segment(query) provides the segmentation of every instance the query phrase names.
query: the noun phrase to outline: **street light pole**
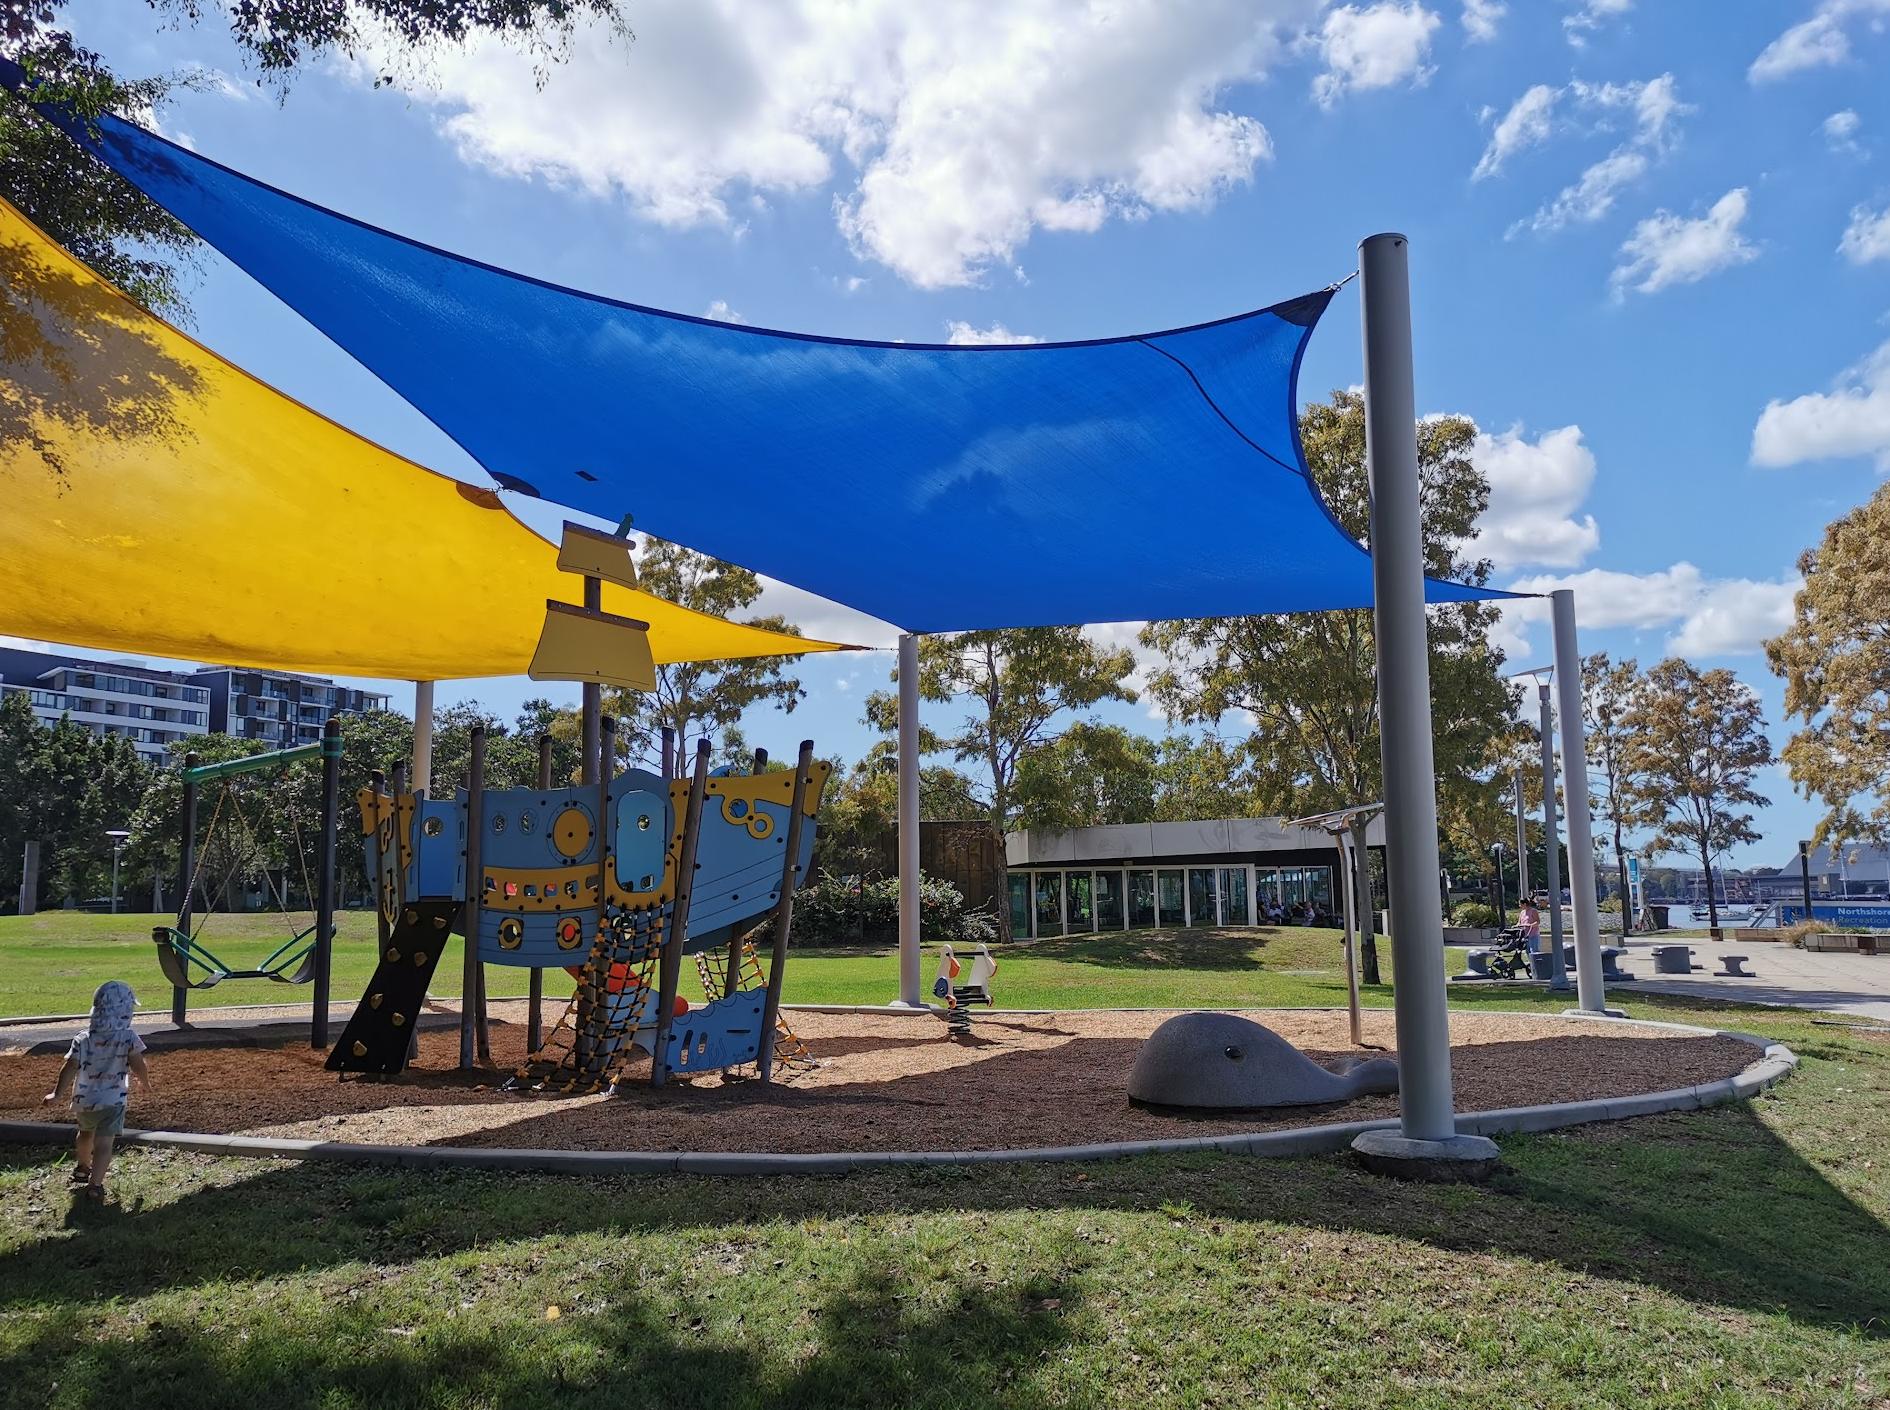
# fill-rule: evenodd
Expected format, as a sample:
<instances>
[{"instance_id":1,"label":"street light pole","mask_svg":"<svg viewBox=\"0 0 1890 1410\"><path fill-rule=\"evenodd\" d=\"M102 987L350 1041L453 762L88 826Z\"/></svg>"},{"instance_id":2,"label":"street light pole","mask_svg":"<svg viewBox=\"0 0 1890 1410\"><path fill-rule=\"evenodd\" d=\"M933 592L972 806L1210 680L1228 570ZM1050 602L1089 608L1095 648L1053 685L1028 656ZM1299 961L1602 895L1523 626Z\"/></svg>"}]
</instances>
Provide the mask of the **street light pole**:
<instances>
[{"instance_id":1,"label":"street light pole","mask_svg":"<svg viewBox=\"0 0 1890 1410\"><path fill-rule=\"evenodd\" d=\"M1556 801L1556 774L1549 680L1538 676L1543 793L1542 815L1545 844L1545 878L1547 887L1551 937L1550 991L1560 991L1568 989L1561 894L1560 855Z\"/></svg>"},{"instance_id":2,"label":"street light pole","mask_svg":"<svg viewBox=\"0 0 1890 1410\"><path fill-rule=\"evenodd\" d=\"M122 851L130 835L129 830L119 829L108 829L105 834L112 843L111 914L118 914L119 888L119 868Z\"/></svg>"}]
</instances>

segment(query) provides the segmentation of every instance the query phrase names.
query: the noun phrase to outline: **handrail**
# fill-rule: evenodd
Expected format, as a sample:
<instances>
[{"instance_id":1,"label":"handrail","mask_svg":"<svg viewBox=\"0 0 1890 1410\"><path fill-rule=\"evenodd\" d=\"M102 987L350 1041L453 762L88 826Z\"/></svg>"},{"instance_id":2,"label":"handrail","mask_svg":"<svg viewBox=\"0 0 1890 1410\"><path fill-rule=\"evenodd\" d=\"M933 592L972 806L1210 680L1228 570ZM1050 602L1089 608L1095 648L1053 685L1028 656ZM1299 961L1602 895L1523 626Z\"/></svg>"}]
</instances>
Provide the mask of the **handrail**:
<instances>
[{"instance_id":1,"label":"handrail","mask_svg":"<svg viewBox=\"0 0 1890 1410\"><path fill-rule=\"evenodd\" d=\"M184 769L182 776L185 782L202 783L251 772L286 766L296 762L321 757L323 746L319 740L308 744Z\"/></svg>"}]
</instances>

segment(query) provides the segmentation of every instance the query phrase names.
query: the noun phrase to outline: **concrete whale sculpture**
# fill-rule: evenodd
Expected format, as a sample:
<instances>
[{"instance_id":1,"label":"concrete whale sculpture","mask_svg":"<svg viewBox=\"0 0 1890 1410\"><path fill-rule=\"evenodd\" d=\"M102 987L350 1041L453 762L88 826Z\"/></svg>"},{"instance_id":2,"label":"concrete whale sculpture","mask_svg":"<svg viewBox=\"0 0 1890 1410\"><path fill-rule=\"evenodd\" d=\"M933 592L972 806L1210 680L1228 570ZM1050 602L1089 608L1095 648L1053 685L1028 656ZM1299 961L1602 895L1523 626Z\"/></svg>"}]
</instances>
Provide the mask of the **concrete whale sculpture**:
<instances>
[{"instance_id":1,"label":"concrete whale sculpture","mask_svg":"<svg viewBox=\"0 0 1890 1410\"><path fill-rule=\"evenodd\" d=\"M1346 1060L1337 1070L1320 1065L1264 1025L1232 1013L1192 1012L1178 1015L1162 1023L1143 1045L1131 1070L1128 1087L1131 1101L1165 1107L1234 1110L1337 1103L1368 1094L1397 1092L1399 1072L1395 1059Z\"/></svg>"}]
</instances>

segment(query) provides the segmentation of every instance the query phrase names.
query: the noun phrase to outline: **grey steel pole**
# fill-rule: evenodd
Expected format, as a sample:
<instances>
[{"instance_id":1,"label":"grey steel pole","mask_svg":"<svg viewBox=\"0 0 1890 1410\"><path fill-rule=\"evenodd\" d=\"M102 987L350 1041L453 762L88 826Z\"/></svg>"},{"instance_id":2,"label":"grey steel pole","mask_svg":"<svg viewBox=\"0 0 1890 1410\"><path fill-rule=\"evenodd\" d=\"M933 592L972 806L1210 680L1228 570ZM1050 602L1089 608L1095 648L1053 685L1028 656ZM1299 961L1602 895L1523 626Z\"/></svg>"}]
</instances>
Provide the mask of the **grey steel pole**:
<instances>
[{"instance_id":1,"label":"grey steel pole","mask_svg":"<svg viewBox=\"0 0 1890 1410\"><path fill-rule=\"evenodd\" d=\"M758 1075L761 1082L768 1083L772 1078L778 1017L784 981L795 893L800 881L801 868L799 859L806 795L813 759L813 742L805 739L800 745L792 794L780 896L775 910L772 946L757 1053Z\"/></svg>"},{"instance_id":2,"label":"grey steel pole","mask_svg":"<svg viewBox=\"0 0 1890 1410\"><path fill-rule=\"evenodd\" d=\"M416 793L430 796L432 772L434 700L434 682L415 680L415 693L411 788Z\"/></svg>"},{"instance_id":3,"label":"grey steel pole","mask_svg":"<svg viewBox=\"0 0 1890 1410\"><path fill-rule=\"evenodd\" d=\"M1353 864L1355 883L1359 944L1360 978L1363 983L1378 985L1381 981L1375 940L1376 926L1373 903L1374 897L1371 876L1371 851L1366 839L1367 825L1355 822L1351 829Z\"/></svg>"},{"instance_id":4,"label":"grey steel pole","mask_svg":"<svg viewBox=\"0 0 1890 1410\"><path fill-rule=\"evenodd\" d=\"M1547 891L1551 941L1550 991L1566 990L1567 983L1561 898L1560 849L1556 800L1556 771L1549 683L1538 678L1540 747L1543 782L1542 818L1545 841L1545 886Z\"/></svg>"},{"instance_id":5,"label":"grey steel pole","mask_svg":"<svg viewBox=\"0 0 1890 1410\"><path fill-rule=\"evenodd\" d=\"M1513 771L1518 867L1518 911L1529 894L1529 875L1527 853L1526 820L1524 793L1524 774L1522 769L1518 768Z\"/></svg>"},{"instance_id":6,"label":"grey steel pole","mask_svg":"<svg viewBox=\"0 0 1890 1410\"><path fill-rule=\"evenodd\" d=\"M119 882L119 864L122 845L114 839L112 854L111 891L110 913L114 915L118 914Z\"/></svg>"},{"instance_id":7,"label":"grey steel pole","mask_svg":"<svg viewBox=\"0 0 1890 1410\"><path fill-rule=\"evenodd\" d=\"M1397 1039L1401 1073L1401 1128L1405 1139L1427 1142L1452 1141L1455 1131L1441 919L1429 901L1439 862L1432 736L1407 242L1401 234L1369 236L1360 246L1366 432L1376 643Z\"/></svg>"},{"instance_id":8,"label":"grey steel pole","mask_svg":"<svg viewBox=\"0 0 1890 1410\"><path fill-rule=\"evenodd\" d=\"M897 837L899 892L899 1004L916 1007L921 1004L920 904L919 711L919 637L908 632L899 637Z\"/></svg>"},{"instance_id":9,"label":"grey steel pole","mask_svg":"<svg viewBox=\"0 0 1890 1410\"><path fill-rule=\"evenodd\" d=\"M483 828L486 733L484 726L475 726L470 730L465 861L466 895L463 910L464 941L458 1065L462 1071L475 1068L475 1026L479 984L478 963L478 934L483 885L481 847Z\"/></svg>"},{"instance_id":10,"label":"grey steel pole","mask_svg":"<svg viewBox=\"0 0 1890 1410\"><path fill-rule=\"evenodd\" d=\"M1581 668L1572 590L1562 588L1551 593L1558 719L1568 842L1569 880L1574 911L1578 1004L1583 1010L1600 1014L1606 1011L1586 755Z\"/></svg>"},{"instance_id":11,"label":"grey steel pole","mask_svg":"<svg viewBox=\"0 0 1890 1410\"><path fill-rule=\"evenodd\" d=\"M324 725L322 743L322 784L321 833L318 849L315 950L312 1003L311 1046L318 1049L327 1048L336 901L337 832L339 827L342 748L339 716L331 715Z\"/></svg>"}]
</instances>

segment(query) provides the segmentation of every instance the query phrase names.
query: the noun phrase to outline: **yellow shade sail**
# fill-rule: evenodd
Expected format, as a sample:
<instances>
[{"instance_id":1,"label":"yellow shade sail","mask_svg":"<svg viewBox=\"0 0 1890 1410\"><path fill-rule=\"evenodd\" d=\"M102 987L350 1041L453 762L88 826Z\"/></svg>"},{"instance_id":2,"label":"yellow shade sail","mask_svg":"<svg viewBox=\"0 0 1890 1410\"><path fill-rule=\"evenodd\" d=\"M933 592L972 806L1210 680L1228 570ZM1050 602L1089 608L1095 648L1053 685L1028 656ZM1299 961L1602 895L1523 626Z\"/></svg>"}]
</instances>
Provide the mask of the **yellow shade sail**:
<instances>
[{"instance_id":1,"label":"yellow shade sail","mask_svg":"<svg viewBox=\"0 0 1890 1410\"><path fill-rule=\"evenodd\" d=\"M558 550L510 514L496 493L437 474L354 434L247 374L134 304L0 200L0 633L79 646L241 666L386 678L441 679L526 673L550 600L580 601L582 580L558 569ZM695 613L645 593L606 583L603 610L646 623L654 663L786 655L843 648Z\"/></svg>"}]
</instances>

